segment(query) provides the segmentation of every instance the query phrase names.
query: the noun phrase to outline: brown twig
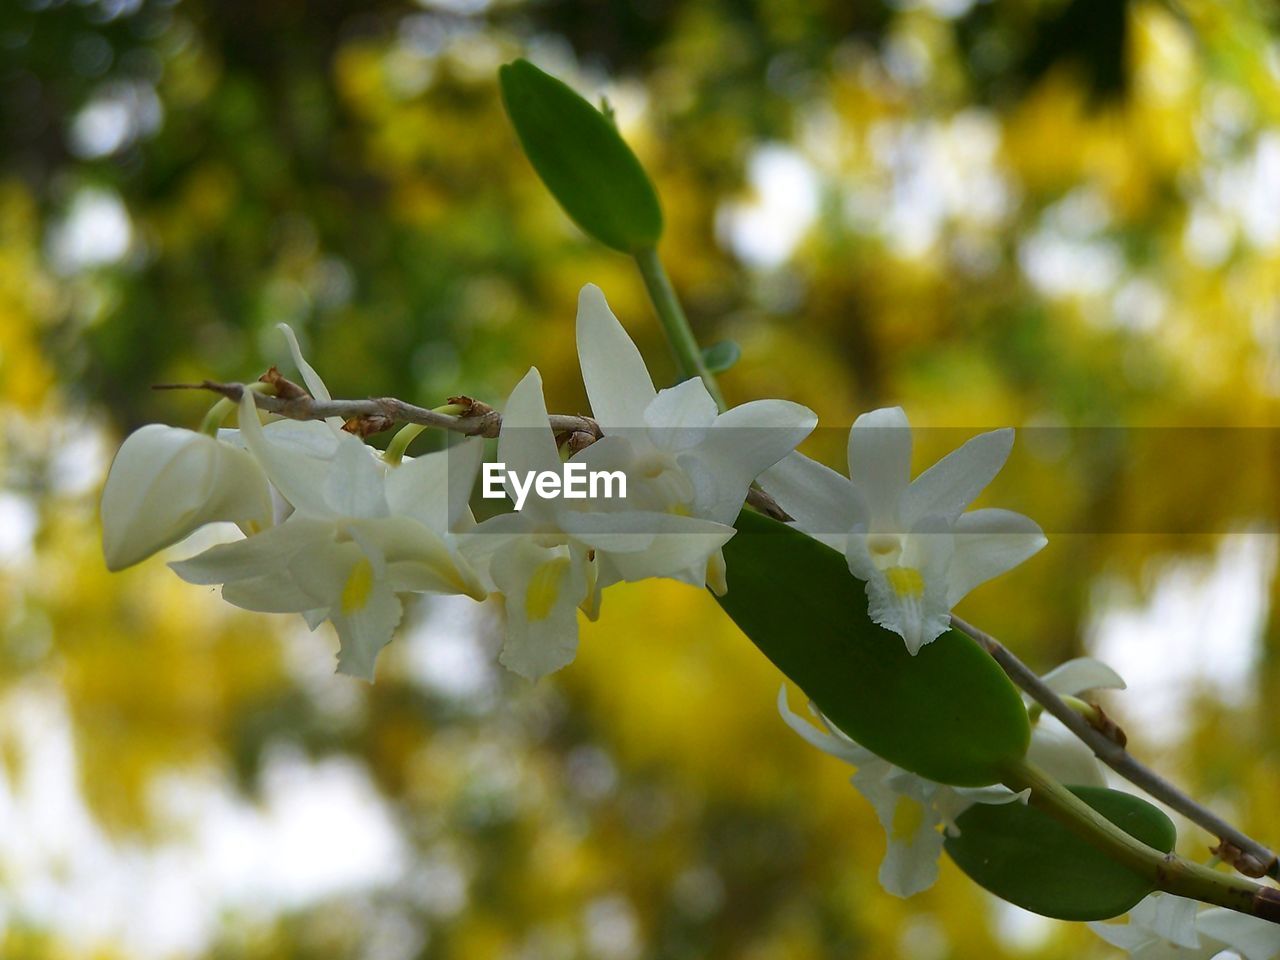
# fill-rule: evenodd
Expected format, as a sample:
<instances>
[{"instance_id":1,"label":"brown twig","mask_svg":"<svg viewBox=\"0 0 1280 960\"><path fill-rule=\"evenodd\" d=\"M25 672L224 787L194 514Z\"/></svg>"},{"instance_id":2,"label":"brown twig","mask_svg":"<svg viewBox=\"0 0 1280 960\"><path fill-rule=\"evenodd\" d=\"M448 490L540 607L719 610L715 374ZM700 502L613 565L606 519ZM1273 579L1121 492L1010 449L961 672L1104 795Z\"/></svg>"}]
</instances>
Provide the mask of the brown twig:
<instances>
[{"instance_id":1,"label":"brown twig","mask_svg":"<svg viewBox=\"0 0 1280 960\"><path fill-rule=\"evenodd\" d=\"M1093 726L1044 683L1039 676L990 634L953 615L951 621L953 627L968 635L986 650L1014 683L1065 725L1072 733L1092 749L1099 760L1154 798L1164 803L1218 838L1219 844L1211 850L1244 875L1256 878L1280 876L1280 860L1274 852L1227 823L1130 755L1124 746Z\"/></svg>"},{"instance_id":2,"label":"brown twig","mask_svg":"<svg viewBox=\"0 0 1280 960\"><path fill-rule=\"evenodd\" d=\"M303 391L299 394L289 391L287 397L250 391L258 408L286 418L298 420L318 420L334 417L363 424L415 424L447 430L469 436L498 437L502 423L502 413L469 397L449 397L450 404L464 408L467 413L454 415L422 407L389 397L360 400L318 400ZM572 437L579 449L604 435L594 418L577 415L551 414L549 418L551 429L556 436ZM200 389L209 391L238 402L247 388L242 383L222 383L206 380L198 384L159 384L153 389ZM783 521L791 519L772 497L753 485L748 492L747 503L766 516Z\"/></svg>"}]
</instances>

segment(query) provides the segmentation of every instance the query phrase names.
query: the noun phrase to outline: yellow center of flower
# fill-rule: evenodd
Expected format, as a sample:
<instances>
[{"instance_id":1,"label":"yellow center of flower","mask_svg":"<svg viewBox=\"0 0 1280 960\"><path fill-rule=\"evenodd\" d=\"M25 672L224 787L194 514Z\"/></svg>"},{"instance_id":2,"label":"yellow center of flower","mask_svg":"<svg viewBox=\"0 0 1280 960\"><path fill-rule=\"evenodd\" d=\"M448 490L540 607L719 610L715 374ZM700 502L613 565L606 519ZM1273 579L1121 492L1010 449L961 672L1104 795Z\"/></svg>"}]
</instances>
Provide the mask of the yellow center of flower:
<instances>
[{"instance_id":1,"label":"yellow center of flower","mask_svg":"<svg viewBox=\"0 0 1280 960\"><path fill-rule=\"evenodd\" d=\"M647 479L655 479L661 476L665 471L677 469L675 461L670 455L658 453L652 453L639 459L637 466L637 471L639 475Z\"/></svg>"},{"instance_id":2,"label":"yellow center of flower","mask_svg":"<svg viewBox=\"0 0 1280 960\"><path fill-rule=\"evenodd\" d=\"M571 564L567 557L556 557L539 566L535 571L529 582L526 592L525 603L527 619L532 622L544 620L550 615L558 598L562 582Z\"/></svg>"},{"instance_id":3,"label":"yellow center of flower","mask_svg":"<svg viewBox=\"0 0 1280 960\"><path fill-rule=\"evenodd\" d=\"M340 601L341 612L348 615L364 608L370 598L374 583L374 571L368 558L361 558L352 569L342 590Z\"/></svg>"},{"instance_id":4,"label":"yellow center of flower","mask_svg":"<svg viewBox=\"0 0 1280 960\"><path fill-rule=\"evenodd\" d=\"M885 575L891 587L899 597L918 598L924 593L924 578L918 569L904 567L893 567L885 571Z\"/></svg>"},{"instance_id":5,"label":"yellow center of flower","mask_svg":"<svg viewBox=\"0 0 1280 960\"><path fill-rule=\"evenodd\" d=\"M867 539L867 548L873 555L883 557L900 550L900 541L898 537L891 534L881 534L871 534Z\"/></svg>"},{"instance_id":6,"label":"yellow center of flower","mask_svg":"<svg viewBox=\"0 0 1280 960\"><path fill-rule=\"evenodd\" d=\"M904 795L897 798L894 809L890 832L892 840L908 842L918 832L924 821L924 808L919 802L910 797Z\"/></svg>"}]
</instances>

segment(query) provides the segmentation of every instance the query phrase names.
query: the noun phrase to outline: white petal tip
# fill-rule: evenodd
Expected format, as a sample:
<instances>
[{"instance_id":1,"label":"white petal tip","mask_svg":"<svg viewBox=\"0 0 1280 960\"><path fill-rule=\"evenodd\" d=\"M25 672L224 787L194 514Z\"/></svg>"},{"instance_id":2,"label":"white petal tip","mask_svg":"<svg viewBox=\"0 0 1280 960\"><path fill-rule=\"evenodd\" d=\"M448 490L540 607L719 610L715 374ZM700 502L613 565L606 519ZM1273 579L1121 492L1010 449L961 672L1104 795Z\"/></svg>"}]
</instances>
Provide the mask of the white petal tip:
<instances>
[{"instance_id":1,"label":"white petal tip","mask_svg":"<svg viewBox=\"0 0 1280 960\"><path fill-rule=\"evenodd\" d=\"M372 665L366 666L357 666L339 657L335 672L339 675L346 676L372 684L375 680L374 671Z\"/></svg>"},{"instance_id":2,"label":"white petal tip","mask_svg":"<svg viewBox=\"0 0 1280 960\"><path fill-rule=\"evenodd\" d=\"M904 428L908 426L908 420L905 410L900 406L879 408L862 414L856 418L854 426L884 428Z\"/></svg>"}]
</instances>

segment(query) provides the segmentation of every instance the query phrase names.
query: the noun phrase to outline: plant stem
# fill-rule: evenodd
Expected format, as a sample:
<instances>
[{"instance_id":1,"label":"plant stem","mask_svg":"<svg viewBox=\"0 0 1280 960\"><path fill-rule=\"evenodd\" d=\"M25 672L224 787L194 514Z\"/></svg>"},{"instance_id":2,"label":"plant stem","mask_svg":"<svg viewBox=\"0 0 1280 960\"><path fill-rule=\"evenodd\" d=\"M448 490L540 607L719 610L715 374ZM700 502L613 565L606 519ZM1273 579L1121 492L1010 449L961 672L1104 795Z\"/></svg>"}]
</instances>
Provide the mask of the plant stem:
<instances>
[{"instance_id":1,"label":"plant stem","mask_svg":"<svg viewBox=\"0 0 1280 960\"><path fill-rule=\"evenodd\" d=\"M1170 853L1164 853L1146 845L1108 820L1034 765L1024 760L1009 770L1004 783L1014 790L1031 789L1030 801L1121 864L1150 881L1155 888L1168 893L1216 905L1280 924L1280 891L1231 874L1220 873Z\"/></svg>"},{"instance_id":2,"label":"plant stem","mask_svg":"<svg viewBox=\"0 0 1280 960\"><path fill-rule=\"evenodd\" d=\"M1089 747L1101 761L1154 798L1164 803L1217 837L1221 844L1235 848L1242 857L1222 857L1248 876L1280 876L1280 860L1270 849L1236 829L1134 758L1125 748L1100 732L1044 683L1038 675L991 635L953 615L952 626L969 636L985 649L1013 681Z\"/></svg>"},{"instance_id":3,"label":"plant stem","mask_svg":"<svg viewBox=\"0 0 1280 960\"><path fill-rule=\"evenodd\" d=\"M654 247L635 253L635 259L648 293L668 340L682 378L700 377L721 412L727 408L715 377L707 368L701 351L690 327L686 316Z\"/></svg>"},{"instance_id":4,"label":"plant stem","mask_svg":"<svg viewBox=\"0 0 1280 960\"><path fill-rule=\"evenodd\" d=\"M199 428L199 432L216 437L222 425L239 404L227 397L223 397L213 404L203 419Z\"/></svg>"},{"instance_id":5,"label":"plant stem","mask_svg":"<svg viewBox=\"0 0 1280 960\"><path fill-rule=\"evenodd\" d=\"M252 393L258 409L286 418L303 421L340 417L345 420L356 418L381 418L395 423L421 425L469 436L498 437L502 423L502 413L486 407L480 412L462 412L468 408L455 404L429 409L390 397L355 400L333 399L322 401L305 394L288 398L267 394L267 384L222 383L208 380L193 384L157 384L153 389L194 389L212 391L238 404L245 390ZM595 419L579 415L551 414L548 420L555 434L581 433L599 439L603 434ZM784 521L791 519L770 496L754 485L748 491L746 502L765 515Z\"/></svg>"},{"instance_id":6,"label":"plant stem","mask_svg":"<svg viewBox=\"0 0 1280 960\"><path fill-rule=\"evenodd\" d=\"M224 394L222 398L213 405L202 420L199 431L216 438L219 430L232 413L238 409L239 396L234 397ZM262 382L257 382L244 387L244 389L260 396L269 392L273 389L269 384Z\"/></svg>"},{"instance_id":7,"label":"plant stem","mask_svg":"<svg viewBox=\"0 0 1280 960\"><path fill-rule=\"evenodd\" d=\"M410 442L428 428L423 424L407 424L398 430L384 452L383 458L384 462L390 465L400 465Z\"/></svg>"},{"instance_id":8,"label":"plant stem","mask_svg":"<svg viewBox=\"0 0 1280 960\"><path fill-rule=\"evenodd\" d=\"M400 428L394 436L384 452L383 458L385 462L393 466L401 464L408 447L417 436L427 429L427 424L409 423ZM459 416L466 411L462 406L455 404L447 404L439 407L433 408L432 413L455 417Z\"/></svg>"}]
</instances>

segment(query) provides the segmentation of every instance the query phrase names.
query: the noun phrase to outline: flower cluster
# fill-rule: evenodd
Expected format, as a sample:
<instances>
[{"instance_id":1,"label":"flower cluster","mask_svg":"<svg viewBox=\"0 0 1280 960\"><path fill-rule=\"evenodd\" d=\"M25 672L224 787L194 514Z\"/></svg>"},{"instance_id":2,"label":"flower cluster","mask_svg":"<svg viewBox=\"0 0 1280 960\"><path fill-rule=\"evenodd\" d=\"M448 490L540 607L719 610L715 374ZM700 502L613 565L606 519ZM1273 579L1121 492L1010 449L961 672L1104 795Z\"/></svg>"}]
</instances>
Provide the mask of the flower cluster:
<instances>
[{"instance_id":1,"label":"flower cluster","mask_svg":"<svg viewBox=\"0 0 1280 960\"><path fill-rule=\"evenodd\" d=\"M1005 510L963 511L1003 465L1012 444L1011 429L979 435L908 484L911 430L901 409L878 410L858 418L849 437L849 479L793 451L818 422L809 409L780 399L750 402L721 413L700 378L657 391L638 350L595 286L587 285L578 299L577 344L583 378L600 437L577 451L559 446L547 412L539 372L531 368L507 400L497 445L506 491L518 509L476 523L468 504L484 455L484 440L472 437L444 451L412 459L387 458L332 420L262 422L249 392L240 398L240 428L213 435L152 424L127 437L112 466L102 500L104 551L110 569L128 567L214 521L235 522L247 536L172 565L192 584L220 584L226 601L252 611L301 613L313 629L327 619L340 635L339 671L367 678L402 617L402 596L422 592L502 597L508 625L501 662L531 679L571 662L578 643L577 611L597 617L604 588L619 582L664 577L725 592L723 548L754 481L775 497L801 530L843 552L854 575L865 581L872 619L901 635L912 654L946 630L951 607L972 588L1034 554L1046 541L1033 521ZM627 478L626 497L569 499L515 478L556 473L566 465ZM318 402L332 399L322 379L304 358L292 331L283 327L302 379Z\"/></svg>"},{"instance_id":2,"label":"flower cluster","mask_svg":"<svg viewBox=\"0 0 1280 960\"><path fill-rule=\"evenodd\" d=\"M576 611L596 617L603 589L617 582L663 577L725 591L723 546L754 480L775 496L800 529L846 554L852 574L865 581L873 619L902 636L912 654L946 630L950 609L968 590L1036 553L1046 542L1037 525L1006 510L963 511L1002 466L1013 440L1009 429L974 438L908 485L911 435L901 409L878 410L857 419L849 438L850 480L793 451L817 424L808 408L781 400L752 401L722 413L698 378L658 391L640 354L596 287L588 284L580 295L576 335L582 373L601 438L566 458L591 470L620 472L631 481L625 500L555 498L514 490L512 476L554 472L564 464L544 403L540 374L532 368L508 397L497 447L509 496L524 508L476 523L467 504L483 455L483 441L471 438L443 452L394 463L332 421L259 421L251 395L241 398L240 430L207 434L152 424L127 437L112 466L102 500L105 557L113 571L132 565L213 521L236 522L247 537L172 565L190 583L222 585L224 599L247 610L302 613L312 628L328 619L340 636L339 671L367 678L402 616L402 594L428 592L503 597L508 627L501 662L526 677L539 677L573 660L578 638ZM303 357L293 332L283 327L301 377L316 400L331 400L323 380Z\"/></svg>"},{"instance_id":3,"label":"flower cluster","mask_svg":"<svg viewBox=\"0 0 1280 960\"><path fill-rule=\"evenodd\" d=\"M857 768L850 781L871 804L886 833L887 849L878 874L883 889L904 899L929 888L935 883L946 834L958 835L957 818L974 803L1000 804L1027 800L1026 792L1016 793L1001 785L973 788L954 787L932 781L895 766L852 740L810 704L821 729L790 710L784 686L779 692L778 708L785 722L807 742ZM1059 781L1072 785L1103 786L1106 780L1092 752L1053 718L1040 717L1035 724L1027 757ZM1088 657L1067 662L1041 678L1059 695L1077 696L1094 689L1124 687L1124 682L1109 666Z\"/></svg>"},{"instance_id":4,"label":"flower cluster","mask_svg":"<svg viewBox=\"0 0 1280 960\"><path fill-rule=\"evenodd\" d=\"M625 499L567 499L506 489L524 508L476 523L468 502L484 456L484 440L470 438L444 451L394 462L333 421L276 421L262 425L251 393L240 398L239 430L220 430L216 436L156 424L127 437L112 465L102 498L104 553L111 569L128 567L213 521L234 521L247 536L171 565L182 578L196 584L220 584L226 601L252 611L301 613L312 628L330 620L340 636L339 672L372 679L376 657L401 621L405 594L442 593L502 597L508 624L501 662L526 677L537 678L572 661L578 641L577 610L596 617L604 588L619 582L664 577L724 592L725 566L721 548L735 533L732 525L756 476L793 450L814 428L817 419L806 407L780 400L755 401L721 413L700 379L657 391L638 351L596 287L587 285L580 297L576 335L584 380L602 438L566 458L596 470L622 471L630 482ZM497 444L497 456L510 475L556 473L565 465L546 409L539 372L532 368L509 395ZM303 357L293 332L284 327L296 365L315 400L331 400L322 379Z\"/></svg>"}]
</instances>

